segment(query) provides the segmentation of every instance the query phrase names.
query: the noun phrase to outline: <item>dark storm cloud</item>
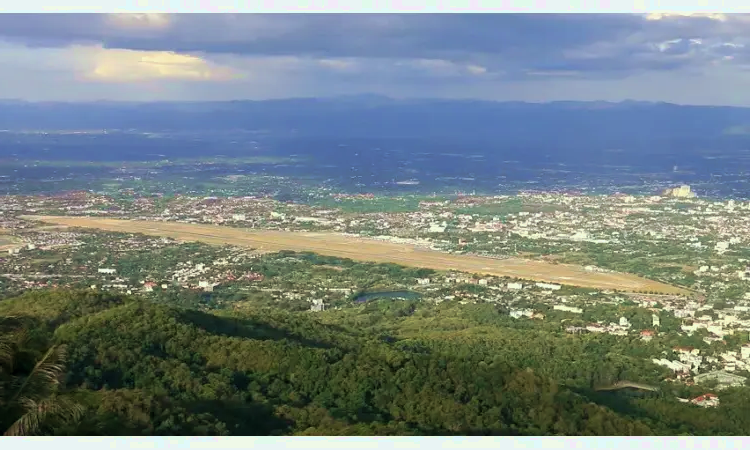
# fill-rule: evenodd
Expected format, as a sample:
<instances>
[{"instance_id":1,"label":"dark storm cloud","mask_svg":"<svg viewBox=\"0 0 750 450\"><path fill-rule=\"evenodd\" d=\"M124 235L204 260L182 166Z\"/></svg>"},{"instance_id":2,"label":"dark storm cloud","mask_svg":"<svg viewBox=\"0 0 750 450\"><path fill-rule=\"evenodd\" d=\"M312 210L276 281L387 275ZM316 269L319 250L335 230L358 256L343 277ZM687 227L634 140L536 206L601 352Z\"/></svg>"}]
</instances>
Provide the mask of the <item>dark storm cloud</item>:
<instances>
[{"instance_id":1,"label":"dark storm cloud","mask_svg":"<svg viewBox=\"0 0 750 450\"><path fill-rule=\"evenodd\" d=\"M171 15L160 21L132 20L128 24L113 21L111 16L90 14L22 15L0 15L0 38L30 46L57 47L78 44L100 44L107 48L263 56L289 56L323 58L439 59L461 64L475 64L496 71L520 74L530 70L573 71L584 73L629 73L648 70L675 70L735 55L741 60L745 51L744 47L724 45L745 37L747 20L737 15L723 21L702 17L672 17L660 20L648 20L642 15L608 14L411 14L407 15L387 14L290 14L268 15L246 14L195 14Z\"/></svg>"},{"instance_id":2,"label":"dark storm cloud","mask_svg":"<svg viewBox=\"0 0 750 450\"><path fill-rule=\"evenodd\" d=\"M207 52L261 55L277 55L300 54L325 57L368 57L419 58L479 54L531 53L544 54L560 48L582 45L595 40L609 40L637 29L642 21L639 17L627 15L447 14L398 15L394 14L285 14L281 15L231 14L189 14L168 16L169 26L162 29L145 27L127 28L115 26L104 14L59 14L0 15L0 36L34 45L64 46L76 43L101 42L105 47L144 50L170 50L180 52Z\"/></svg>"}]
</instances>

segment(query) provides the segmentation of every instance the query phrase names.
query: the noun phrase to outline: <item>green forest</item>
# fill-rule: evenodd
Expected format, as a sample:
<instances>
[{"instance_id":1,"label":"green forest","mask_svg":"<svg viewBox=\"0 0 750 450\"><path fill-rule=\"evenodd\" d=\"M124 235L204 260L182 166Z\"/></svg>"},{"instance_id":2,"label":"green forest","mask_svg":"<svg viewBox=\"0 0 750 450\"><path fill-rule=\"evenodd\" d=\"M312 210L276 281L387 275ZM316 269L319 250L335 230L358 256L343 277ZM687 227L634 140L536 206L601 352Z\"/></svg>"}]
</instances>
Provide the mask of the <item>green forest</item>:
<instances>
[{"instance_id":1,"label":"green forest","mask_svg":"<svg viewBox=\"0 0 750 450\"><path fill-rule=\"evenodd\" d=\"M32 292L0 301L0 430L9 435L595 435L746 435L750 433L750 388L732 388L722 391L720 407L706 409L678 402L676 396L701 395L701 389L662 382L665 373L640 354L641 348L607 335L574 336L521 321L512 322L492 304L460 309L455 305L384 299L336 311L317 313L286 311L263 304L234 311L203 312L147 300L88 291L49 290ZM596 391L596 386L626 380L660 385L660 391L647 395Z\"/></svg>"}]
</instances>

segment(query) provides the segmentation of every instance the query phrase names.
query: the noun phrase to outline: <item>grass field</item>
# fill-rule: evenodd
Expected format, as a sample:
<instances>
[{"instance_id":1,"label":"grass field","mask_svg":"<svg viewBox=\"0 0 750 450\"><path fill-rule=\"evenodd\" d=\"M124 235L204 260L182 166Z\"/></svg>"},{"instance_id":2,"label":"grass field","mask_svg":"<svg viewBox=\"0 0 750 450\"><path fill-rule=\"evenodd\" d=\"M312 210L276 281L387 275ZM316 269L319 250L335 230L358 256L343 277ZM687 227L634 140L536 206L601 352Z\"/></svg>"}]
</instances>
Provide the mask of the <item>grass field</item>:
<instances>
[{"instance_id":1,"label":"grass field","mask_svg":"<svg viewBox=\"0 0 750 450\"><path fill-rule=\"evenodd\" d=\"M330 256L349 258L355 260L398 264L407 266L511 277L598 289L617 289L630 292L647 291L669 294L688 294L683 289L629 274L615 273L591 273L578 266L511 258L501 260L469 255L455 255L419 248L415 246L373 240L330 233L296 232L245 230L236 228L208 225L185 224L172 222L137 221L84 217L44 216L29 216L24 218L54 224L97 229L116 232L135 233L172 238L185 241L196 241L218 245L228 244L272 252L281 250L308 251Z\"/></svg>"},{"instance_id":2,"label":"grass field","mask_svg":"<svg viewBox=\"0 0 750 450\"><path fill-rule=\"evenodd\" d=\"M10 249L17 248L21 246L21 241L15 237L5 234L5 231L0 227L0 251L6 251Z\"/></svg>"}]
</instances>

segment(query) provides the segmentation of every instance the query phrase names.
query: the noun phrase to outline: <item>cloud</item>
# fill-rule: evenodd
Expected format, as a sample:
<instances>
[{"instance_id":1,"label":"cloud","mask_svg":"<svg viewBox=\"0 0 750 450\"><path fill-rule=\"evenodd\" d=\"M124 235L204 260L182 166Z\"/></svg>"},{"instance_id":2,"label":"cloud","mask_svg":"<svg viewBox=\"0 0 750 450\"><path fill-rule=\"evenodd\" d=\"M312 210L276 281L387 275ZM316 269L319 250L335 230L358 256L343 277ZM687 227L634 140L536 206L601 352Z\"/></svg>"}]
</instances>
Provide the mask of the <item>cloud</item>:
<instances>
[{"instance_id":1,"label":"cloud","mask_svg":"<svg viewBox=\"0 0 750 450\"><path fill-rule=\"evenodd\" d=\"M470 73L475 75L479 75L486 74L488 70L484 67L476 65L468 65L467 67L466 65L466 70Z\"/></svg>"},{"instance_id":2,"label":"cloud","mask_svg":"<svg viewBox=\"0 0 750 450\"><path fill-rule=\"evenodd\" d=\"M419 14L415 15L381 14L352 15L348 14L128 14L0 15L0 39L32 46L100 45L104 48L184 54L235 55L250 57L293 57L319 60L322 67L352 73L360 71L364 60L418 61L445 61L471 69L462 71L468 76L483 73L506 73L510 77L521 77L531 72L575 72L585 76L618 78L643 71L671 70L700 65L709 66L717 61L744 60L740 54L717 54L713 50L724 44L743 44L750 39L748 16L739 14L662 12L647 14ZM690 46L690 52L678 50L696 38L704 44ZM451 70L436 69L429 73L439 75ZM666 52L664 42L676 42ZM744 47L735 47L735 53L745 53Z\"/></svg>"},{"instance_id":3,"label":"cloud","mask_svg":"<svg viewBox=\"0 0 750 450\"><path fill-rule=\"evenodd\" d=\"M164 13L117 13L115 14L107 14L103 16L105 23L108 23L115 27L120 29L143 30L163 30L169 28L171 21L169 15Z\"/></svg>"},{"instance_id":4,"label":"cloud","mask_svg":"<svg viewBox=\"0 0 750 450\"><path fill-rule=\"evenodd\" d=\"M396 14L282 14L256 15L252 14L112 15L88 15L68 14L64 16L28 15L0 16L0 37L34 46L66 46L76 44L100 43L104 48L149 51L173 51L179 53L218 53L254 56L299 56L322 59L368 58L445 60L484 67L491 70L492 65L533 65L542 60L559 57L561 51L599 41L614 41L639 28L645 20L635 15L435 14L400 15Z\"/></svg>"},{"instance_id":5,"label":"cloud","mask_svg":"<svg viewBox=\"0 0 750 450\"><path fill-rule=\"evenodd\" d=\"M349 71L357 69L357 65L353 60L331 59L325 59L325 58L317 61L321 66L335 70L340 71Z\"/></svg>"},{"instance_id":6,"label":"cloud","mask_svg":"<svg viewBox=\"0 0 750 450\"><path fill-rule=\"evenodd\" d=\"M0 15L0 45L12 50L0 54L0 88L6 78L22 89L25 79L37 80L45 74L79 85L70 92L86 92L86 97L106 93L107 86L160 85L160 94L176 97L256 97L353 93L370 91L398 96L513 96L520 93L534 98L539 92L554 98L551 85L570 95L585 87L606 97L610 92L651 92L653 96L664 90L645 86L636 91L632 80L653 80L656 84L676 80L720 79L740 83L750 67L750 15L709 13L688 14L664 12L647 14L304 14L12 14Z\"/></svg>"},{"instance_id":7,"label":"cloud","mask_svg":"<svg viewBox=\"0 0 750 450\"><path fill-rule=\"evenodd\" d=\"M97 48L90 52L93 62L93 67L84 74L84 78L96 81L109 82L134 82L158 80L220 81L224 81L239 77L239 73L230 68L211 63L197 56L165 51L141 51Z\"/></svg>"},{"instance_id":8,"label":"cloud","mask_svg":"<svg viewBox=\"0 0 750 450\"><path fill-rule=\"evenodd\" d=\"M712 13L690 12L653 12L645 15L646 20L660 20L673 18L678 17L705 17L713 20L717 20L723 22L727 21L728 19L727 15L723 13Z\"/></svg>"}]
</instances>

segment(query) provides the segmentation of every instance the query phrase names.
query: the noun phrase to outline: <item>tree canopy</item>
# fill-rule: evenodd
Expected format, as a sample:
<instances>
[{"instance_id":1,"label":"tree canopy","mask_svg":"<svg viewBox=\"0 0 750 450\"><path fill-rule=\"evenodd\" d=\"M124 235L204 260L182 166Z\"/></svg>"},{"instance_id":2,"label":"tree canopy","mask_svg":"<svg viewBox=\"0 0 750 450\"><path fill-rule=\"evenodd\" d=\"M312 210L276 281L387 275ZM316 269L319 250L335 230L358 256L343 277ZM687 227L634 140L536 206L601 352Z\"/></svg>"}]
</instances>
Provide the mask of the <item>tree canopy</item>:
<instances>
[{"instance_id":1,"label":"tree canopy","mask_svg":"<svg viewBox=\"0 0 750 450\"><path fill-rule=\"evenodd\" d=\"M430 306L392 299L348 309L317 314L284 311L267 307L209 313L97 292L52 291L30 293L0 302L0 317L16 317L16 328L30 337L15 350L26 366L3 372L3 388L28 378L40 361L48 361L60 348L68 351L53 364L64 374L54 391L39 390L40 399L61 400L61 420L41 418L35 433L59 435L668 435L684 433L711 435L746 435L750 429L750 394L743 388L722 396L722 406L712 410L679 403L668 388L646 397L597 392L595 386L624 379L658 384L662 372L612 337L575 337L547 330L514 327L489 306L462 310L443 305ZM23 409L9 409L13 390L2 389L1 413L6 428L23 415ZM9 329L1 329L4 337L12 336Z\"/></svg>"}]
</instances>

